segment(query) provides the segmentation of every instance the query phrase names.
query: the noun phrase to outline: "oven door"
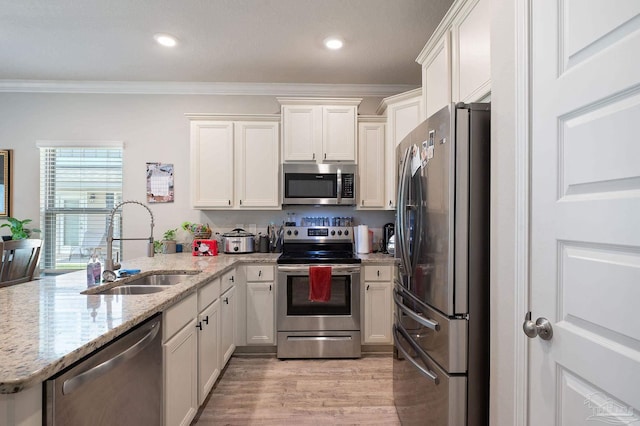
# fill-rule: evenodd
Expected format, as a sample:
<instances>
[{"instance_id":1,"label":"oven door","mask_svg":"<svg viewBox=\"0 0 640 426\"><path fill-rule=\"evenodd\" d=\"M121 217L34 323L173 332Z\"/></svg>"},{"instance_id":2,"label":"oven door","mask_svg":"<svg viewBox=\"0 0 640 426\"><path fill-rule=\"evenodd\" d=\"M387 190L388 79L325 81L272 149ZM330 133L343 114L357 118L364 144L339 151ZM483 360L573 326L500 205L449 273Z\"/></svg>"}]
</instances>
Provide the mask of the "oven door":
<instances>
[{"instance_id":1,"label":"oven door","mask_svg":"<svg viewBox=\"0 0 640 426\"><path fill-rule=\"evenodd\" d=\"M278 265L278 273L277 306L278 311L277 324L278 331L337 331L360 330L360 266L348 265L317 265L318 266L332 266L331 291L331 297L327 302L309 301L309 268L316 265L305 264L306 265Z\"/></svg>"}]
</instances>

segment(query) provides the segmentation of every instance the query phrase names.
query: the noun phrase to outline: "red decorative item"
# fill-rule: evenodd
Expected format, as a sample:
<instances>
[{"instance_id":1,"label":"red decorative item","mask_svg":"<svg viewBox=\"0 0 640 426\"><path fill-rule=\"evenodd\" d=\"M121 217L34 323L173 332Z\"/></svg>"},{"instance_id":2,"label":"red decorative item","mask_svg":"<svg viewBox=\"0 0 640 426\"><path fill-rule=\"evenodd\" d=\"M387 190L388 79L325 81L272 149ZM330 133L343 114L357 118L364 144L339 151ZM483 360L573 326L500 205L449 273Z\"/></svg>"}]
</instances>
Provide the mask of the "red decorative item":
<instances>
[{"instance_id":1,"label":"red decorative item","mask_svg":"<svg viewBox=\"0 0 640 426\"><path fill-rule=\"evenodd\" d=\"M192 246L192 256L218 256L218 248L216 240L204 239L194 239Z\"/></svg>"},{"instance_id":2,"label":"red decorative item","mask_svg":"<svg viewBox=\"0 0 640 426\"><path fill-rule=\"evenodd\" d=\"M331 266L309 266L309 300L313 302L328 302L331 297L331 290L332 270Z\"/></svg>"}]
</instances>

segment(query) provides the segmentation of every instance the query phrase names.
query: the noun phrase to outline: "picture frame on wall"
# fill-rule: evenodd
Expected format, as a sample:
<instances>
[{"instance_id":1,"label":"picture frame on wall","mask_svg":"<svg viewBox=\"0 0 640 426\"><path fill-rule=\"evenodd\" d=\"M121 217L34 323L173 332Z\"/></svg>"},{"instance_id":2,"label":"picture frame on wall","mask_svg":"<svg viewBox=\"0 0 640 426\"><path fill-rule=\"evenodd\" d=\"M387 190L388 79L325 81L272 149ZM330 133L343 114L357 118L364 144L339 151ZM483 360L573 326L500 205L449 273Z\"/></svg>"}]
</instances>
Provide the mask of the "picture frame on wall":
<instances>
[{"instance_id":1,"label":"picture frame on wall","mask_svg":"<svg viewBox=\"0 0 640 426\"><path fill-rule=\"evenodd\" d=\"M0 218L11 217L11 164L12 150L0 150L0 171L1 169L0 178Z\"/></svg>"}]
</instances>

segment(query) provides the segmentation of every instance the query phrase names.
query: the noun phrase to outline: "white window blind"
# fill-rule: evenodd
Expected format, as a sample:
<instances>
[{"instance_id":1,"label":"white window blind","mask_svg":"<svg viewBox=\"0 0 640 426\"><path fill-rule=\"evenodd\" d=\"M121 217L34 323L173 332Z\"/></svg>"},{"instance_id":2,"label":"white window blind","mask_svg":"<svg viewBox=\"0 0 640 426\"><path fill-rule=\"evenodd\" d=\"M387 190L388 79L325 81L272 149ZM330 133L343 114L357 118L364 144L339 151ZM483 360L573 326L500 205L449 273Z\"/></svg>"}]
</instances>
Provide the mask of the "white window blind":
<instances>
[{"instance_id":1,"label":"white window blind","mask_svg":"<svg viewBox=\"0 0 640 426\"><path fill-rule=\"evenodd\" d=\"M88 260L95 248L101 248L102 256L106 256L106 235L111 209L122 200L122 144L108 142L102 145L88 146L51 142L53 143L37 143L40 150L40 172L41 180L40 209L42 237L44 242L41 258L41 265L45 270L60 269L80 269L85 267ZM119 213L114 218L114 237L120 237L120 218Z\"/></svg>"}]
</instances>

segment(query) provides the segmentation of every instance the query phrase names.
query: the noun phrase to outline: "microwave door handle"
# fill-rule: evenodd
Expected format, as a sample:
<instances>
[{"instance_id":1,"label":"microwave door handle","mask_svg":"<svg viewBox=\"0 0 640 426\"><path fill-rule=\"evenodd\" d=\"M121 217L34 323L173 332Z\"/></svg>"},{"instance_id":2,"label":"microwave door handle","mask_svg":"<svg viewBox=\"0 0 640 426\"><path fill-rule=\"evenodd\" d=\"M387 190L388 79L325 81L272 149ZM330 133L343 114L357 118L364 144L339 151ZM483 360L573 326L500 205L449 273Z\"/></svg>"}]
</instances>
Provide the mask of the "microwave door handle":
<instances>
[{"instance_id":1,"label":"microwave door handle","mask_svg":"<svg viewBox=\"0 0 640 426\"><path fill-rule=\"evenodd\" d=\"M342 192L342 178L341 169L338 169L337 172L337 204L341 204Z\"/></svg>"}]
</instances>

